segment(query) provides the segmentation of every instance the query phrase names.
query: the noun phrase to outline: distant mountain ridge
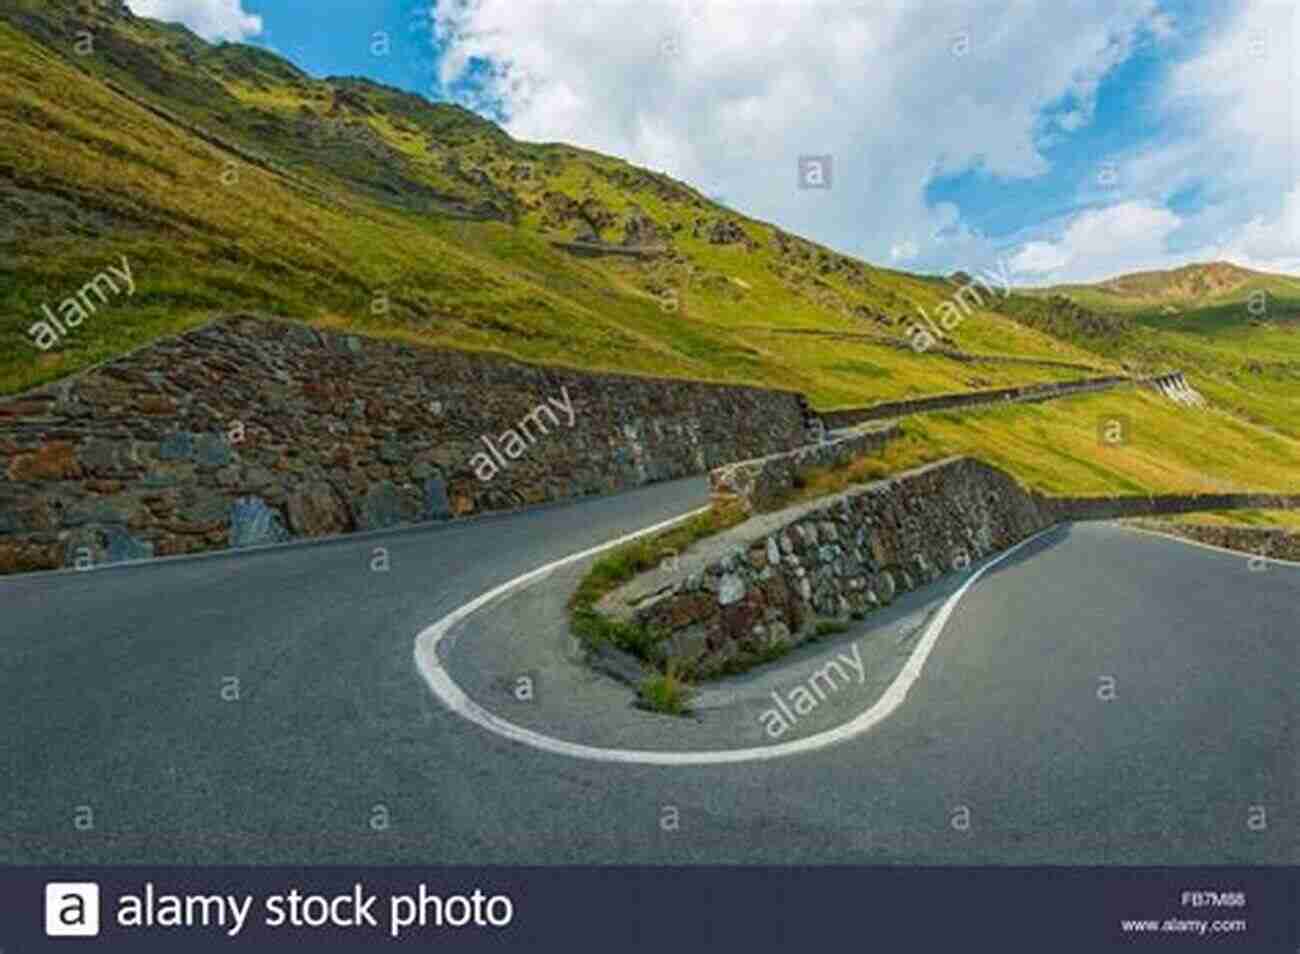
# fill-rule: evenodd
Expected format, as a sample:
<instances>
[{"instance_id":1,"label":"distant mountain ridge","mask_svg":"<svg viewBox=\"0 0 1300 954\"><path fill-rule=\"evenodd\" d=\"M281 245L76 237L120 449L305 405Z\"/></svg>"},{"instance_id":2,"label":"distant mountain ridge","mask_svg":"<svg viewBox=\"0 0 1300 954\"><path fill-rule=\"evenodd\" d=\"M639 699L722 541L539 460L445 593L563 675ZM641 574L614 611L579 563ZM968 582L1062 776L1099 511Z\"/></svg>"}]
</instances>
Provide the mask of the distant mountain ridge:
<instances>
[{"instance_id":1,"label":"distant mountain ridge","mask_svg":"<svg viewBox=\"0 0 1300 954\"><path fill-rule=\"evenodd\" d=\"M1066 284L1031 290L1027 293L1042 296L1063 295L1089 308L1130 312L1177 314L1239 302L1249 302L1252 296L1269 298L1284 302L1300 299L1300 279L1251 269L1226 261L1189 264L1171 269L1129 273L1092 283Z\"/></svg>"},{"instance_id":2,"label":"distant mountain ridge","mask_svg":"<svg viewBox=\"0 0 1300 954\"><path fill-rule=\"evenodd\" d=\"M1123 296L1181 300L1221 294L1235 290L1253 279L1269 277L1263 273L1250 270L1225 261L1206 263L1192 263L1174 269L1129 273L1095 284L1097 288Z\"/></svg>"}]
</instances>

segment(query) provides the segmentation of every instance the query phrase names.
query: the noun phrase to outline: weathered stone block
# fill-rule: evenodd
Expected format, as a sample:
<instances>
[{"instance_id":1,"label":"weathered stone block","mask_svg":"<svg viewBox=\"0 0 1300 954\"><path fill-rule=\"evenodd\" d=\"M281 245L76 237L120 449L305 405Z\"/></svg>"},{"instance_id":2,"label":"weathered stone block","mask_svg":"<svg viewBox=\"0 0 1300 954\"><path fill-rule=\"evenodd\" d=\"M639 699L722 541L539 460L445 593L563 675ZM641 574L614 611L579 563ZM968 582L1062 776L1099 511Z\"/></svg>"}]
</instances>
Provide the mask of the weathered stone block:
<instances>
[{"instance_id":1,"label":"weathered stone block","mask_svg":"<svg viewBox=\"0 0 1300 954\"><path fill-rule=\"evenodd\" d=\"M280 514L259 497L250 496L237 499L231 507L229 525L230 545L235 548L282 542L290 537L283 525Z\"/></svg>"},{"instance_id":2,"label":"weathered stone block","mask_svg":"<svg viewBox=\"0 0 1300 954\"><path fill-rule=\"evenodd\" d=\"M693 662L706 653L708 648L706 635L702 628L696 627L677 632L669 642L666 648L669 657L681 662Z\"/></svg>"},{"instance_id":3,"label":"weathered stone block","mask_svg":"<svg viewBox=\"0 0 1300 954\"><path fill-rule=\"evenodd\" d=\"M368 530L395 526L414 520L414 515L407 501L391 481L382 481L371 486L357 507L357 524L359 529Z\"/></svg>"},{"instance_id":4,"label":"weathered stone block","mask_svg":"<svg viewBox=\"0 0 1300 954\"><path fill-rule=\"evenodd\" d=\"M178 409L174 400L164 395L154 394L147 394L138 397L134 402L134 408L138 413L146 415L174 415Z\"/></svg>"},{"instance_id":5,"label":"weathered stone block","mask_svg":"<svg viewBox=\"0 0 1300 954\"><path fill-rule=\"evenodd\" d=\"M9 534L14 533L23 528L23 521L20 515L16 501L8 500L0 500L0 534Z\"/></svg>"},{"instance_id":6,"label":"weathered stone block","mask_svg":"<svg viewBox=\"0 0 1300 954\"><path fill-rule=\"evenodd\" d=\"M128 441L93 438L84 443L79 450L78 456L84 471L102 476L115 476L132 471L138 465L132 443Z\"/></svg>"},{"instance_id":7,"label":"weathered stone block","mask_svg":"<svg viewBox=\"0 0 1300 954\"><path fill-rule=\"evenodd\" d=\"M12 540L0 540L0 574L31 572L59 569L63 564L63 547L58 543L43 543Z\"/></svg>"},{"instance_id":8,"label":"weathered stone block","mask_svg":"<svg viewBox=\"0 0 1300 954\"><path fill-rule=\"evenodd\" d=\"M234 456L232 449L224 435L210 434L200 434L194 442L194 459L199 466L209 468L217 468L227 466L233 462Z\"/></svg>"},{"instance_id":9,"label":"weathered stone block","mask_svg":"<svg viewBox=\"0 0 1300 954\"><path fill-rule=\"evenodd\" d=\"M43 445L33 453L21 454L15 457L8 469L8 478L15 481L61 480L81 477L83 472L78 461L74 445L66 441L55 441Z\"/></svg>"},{"instance_id":10,"label":"weathered stone block","mask_svg":"<svg viewBox=\"0 0 1300 954\"><path fill-rule=\"evenodd\" d=\"M736 603L745 596L746 589L744 581L738 574L728 573L720 579L718 593L718 601L720 605L726 606Z\"/></svg>"},{"instance_id":11,"label":"weathered stone block","mask_svg":"<svg viewBox=\"0 0 1300 954\"><path fill-rule=\"evenodd\" d=\"M154 556L154 548L152 544L137 539L121 527L104 527L105 544L104 549L106 562L113 563L150 559Z\"/></svg>"},{"instance_id":12,"label":"weathered stone block","mask_svg":"<svg viewBox=\"0 0 1300 954\"><path fill-rule=\"evenodd\" d=\"M293 532L299 536L312 537L343 533L351 528L351 519L347 507L328 483L316 480L289 493L287 508L289 525Z\"/></svg>"},{"instance_id":13,"label":"weathered stone block","mask_svg":"<svg viewBox=\"0 0 1300 954\"><path fill-rule=\"evenodd\" d=\"M159 458L164 461L193 459L194 451L194 434L187 432L177 432L164 437L159 447Z\"/></svg>"},{"instance_id":14,"label":"weathered stone block","mask_svg":"<svg viewBox=\"0 0 1300 954\"><path fill-rule=\"evenodd\" d=\"M72 527L90 524L126 524L135 519L141 509L140 501L128 496L120 495L115 497L89 498L76 502L67 508L64 518L64 525Z\"/></svg>"},{"instance_id":15,"label":"weathered stone block","mask_svg":"<svg viewBox=\"0 0 1300 954\"><path fill-rule=\"evenodd\" d=\"M182 495L178 512L181 519L194 524L208 524L226 522L230 511L229 499L225 494L204 488L188 488Z\"/></svg>"},{"instance_id":16,"label":"weathered stone block","mask_svg":"<svg viewBox=\"0 0 1300 954\"><path fill-rule=\"evenodd\" d=\"M431 477L424 482L424 518L437 520L448 519L453 516L452 506L445 481L439 477Z\"/></svg>"},{"instance_id":17,"label":"weathered stone block","mask_svg":"<svg viewBox=\"0 0 1300 954\"><path fill-rule=\"evenodd\" d=\"M22 401L0 402L0 418L42 418L48 415L53 407L53 399L38 400L34 398Z\"/></svg>"}]
</instances>

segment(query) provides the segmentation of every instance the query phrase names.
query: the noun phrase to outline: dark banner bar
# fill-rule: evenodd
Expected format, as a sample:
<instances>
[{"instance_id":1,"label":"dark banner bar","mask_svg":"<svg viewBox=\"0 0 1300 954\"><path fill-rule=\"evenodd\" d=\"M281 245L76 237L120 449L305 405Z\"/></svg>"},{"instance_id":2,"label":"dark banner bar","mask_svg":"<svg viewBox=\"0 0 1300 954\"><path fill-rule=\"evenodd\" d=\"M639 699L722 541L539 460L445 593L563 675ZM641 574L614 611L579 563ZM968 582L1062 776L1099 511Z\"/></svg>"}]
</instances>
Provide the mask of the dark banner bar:
<instances>
[{"instance_id":1,"label":"dark banner bar","mask_svg":"<svg viewBox=\"0 0 1300 954\"><path fill-rule=\"evenodd\" d=\"M5 954L80 949L139 952L311 949L366 951L390 945L466 951L549 950L806 952L812 950L985 950L1002 952L1209 951L1296 954L1300 868L1073 869L1069 868L687 868L202 868L0 869L0 950Z\"/></svg>"}]
</instances>

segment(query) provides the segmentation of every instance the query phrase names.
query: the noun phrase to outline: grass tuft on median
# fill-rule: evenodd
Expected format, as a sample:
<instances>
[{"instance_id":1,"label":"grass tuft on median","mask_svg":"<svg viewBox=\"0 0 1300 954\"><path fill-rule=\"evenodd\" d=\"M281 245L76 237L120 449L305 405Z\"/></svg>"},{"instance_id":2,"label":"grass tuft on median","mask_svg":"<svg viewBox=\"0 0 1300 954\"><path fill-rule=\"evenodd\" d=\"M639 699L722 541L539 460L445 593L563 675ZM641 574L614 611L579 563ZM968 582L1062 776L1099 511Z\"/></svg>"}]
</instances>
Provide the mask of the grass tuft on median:
<instances>
[{"instance_id":1,"label":"grass tuft on median","mask_svg":"<svg viewBox=\"0 0 1300 954\"><path fill-rule=\"evenodd\" d=\"M664 637L663 633L632 623L613 620L598 611L595 606L602 598L637 575L677 558L695 542L740 524L749 516L739 504L717 504L677 526L641 540L634 541L597 560L582 581L568 603L572 630L587 647L610 645L630 653L642 661L656 666L655 649Z\"/></svg>"},{"instance_id":2,"label":"grass tuft on median","mask_svg":"<svg viewBox=\"0 0 1300 954\"><path fill-rule=\"evenodd\" d=\"M665 714L683 716L690 714L690 701L693 694L689 681L678 672L676 667L670 663L663 672L652 673L642 682L638 690L638 704L641 708Z\"/></svg>"}]
</instances>

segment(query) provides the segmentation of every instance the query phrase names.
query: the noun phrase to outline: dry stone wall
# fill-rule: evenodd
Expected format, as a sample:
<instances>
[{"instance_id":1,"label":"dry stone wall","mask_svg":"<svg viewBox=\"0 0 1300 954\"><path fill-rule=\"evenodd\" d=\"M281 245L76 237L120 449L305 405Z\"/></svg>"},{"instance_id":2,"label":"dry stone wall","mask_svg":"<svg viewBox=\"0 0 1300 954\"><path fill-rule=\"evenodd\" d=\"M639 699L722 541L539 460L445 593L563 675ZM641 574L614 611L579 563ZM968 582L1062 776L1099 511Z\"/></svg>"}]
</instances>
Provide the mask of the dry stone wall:
<instances>
[{"instance_id":1,"label":"dry stone wall","mask_svg":"<svg viewBox=\"0 0 1300 954\"><path fill-rule=\"evenodd\" d=\"M1158 532L1175 535L1194 541L1225 549L1239 551L1247 555L1296 562L1300 562L1300 533L1272 527L1255 527L1194 523L1162 523L1151 521L1135 521L1136 525Z\"/></svg>"},{"instance_id":2,"label":"dry stone wall","mask_svg":"<svg viewBox=\"0 0 1300 954\"><path fill-rule=\"evenodd\" d=\"M1017 402L1029 403L1049 401L1074 395L1101 392L1125 387L1142 386L1156 391L1182 405L1199 408L1207 407L1206 400L1188 383L1182 371L1143 380L1119 376L1107 376L998 389L947 393L907 400L885 402L867 407L842 409L821 413L825 425L833 429L850 427L864 422L899 418L921 413Z\"/></svg>"},{"instance_id":3,"label":"dry stone wall","mask_svg":"<svg viewBox=\"0 0 1300 954\"><path fill-rule=\"evenodd\" d=\"M1237 510L1285 510L1300 507L1300 495L1268 493L1216 493L1212 494L1169 494L1155 495L1050 497L1046 503L1059 520L1085 521Z\"/></svg>"},{"instance_id":4,"label":"dry stone wall","mask_svg":"<svg viewBox=\"0 0 1300 954\"><path fill-rule=\"evenodd\" d=\"M958 392L908 400L883 403L867 407L824 412L822 416L828 428L849 427L862 422L902 417L920 413L958 408L1000 404L1010 402L1041 402L1077 394L1093 393L1134 385L1133 380L1125 377L1109 376L1070 381L970 392Z\"/></svg>"},{"instance_id":5,"label":"dry stone wall","mask_svg":"<svg viewBox=\"0 0 1300 954\"><path fill-rule=\"evenodd\" d=\"M818 620L847 620L888 604L897 596L1013 545L1056 522L1050 507L1002 471L971 458L952 458L794 509L788 521L759 536L749 536L745 524L732 533L728 554L628 606L627 599L636 586L611 594L601 607L618 615L621 600L627 619L666 635L659 648L661 662L670 659L702 678L751 665L812 636Z\"/></svg>"},{"instance_id":6,"label":"dry stone wall","mask_svg":"<svg viewBox=\"0 0 1300 954\"><path fill-rule=\"evenodd\" d=\"M48 569L245 546L394 526L605 492L705 472L726 462L779 452L805 443L811 411L797 393L531 366L501 357L423 348L249 316L233 316L156 344L78 376L0 403L0 572Z\"/></svg>"},{"instance_id":7,"label":"dry stone wall","mask_svg":"<svg viewBox=\"0 0 1300 954\"><path fill-rule=\"evenodd\" d=\"M711 495L716 500L734 499L741 501L748 510L767 508L777 503L796 487L799 480L815 469L840 466L883 449L890 442L902 437L902 428L894 424L874 431L856 433L807 445L788 451L753 460L742 461L715 469L710 474Z\"/></svg>"},{"instance_id":8,"label":"dry stone wall","mask_svg":"<svg viewBox=\"0 0 1300 954\"><path fill-rule=\"evenodd\" d=\"M663 636L652 654L660 665L669 661L701 678L745 669L813 636L818 622L860 617L906 592L964 568L1059 522L1241 509L1292 509L1300 506L1300 496L1262 493L1107 497L1049 497L1026 489L1004 471L972 458L952 458L829 497L751 520L706 544L707 557L683 555L681 569L665 578L659 571L641 576L603 599L600 610ZM1296 554L1296 536L1275 531L1200 526L1187 534L1209 542L1286 559ZM747 463L759 474L800 458L797 453L725 467L711 477L715 488L732 489L738 467L743 474Z\"/></svg>"}]
</instances>

